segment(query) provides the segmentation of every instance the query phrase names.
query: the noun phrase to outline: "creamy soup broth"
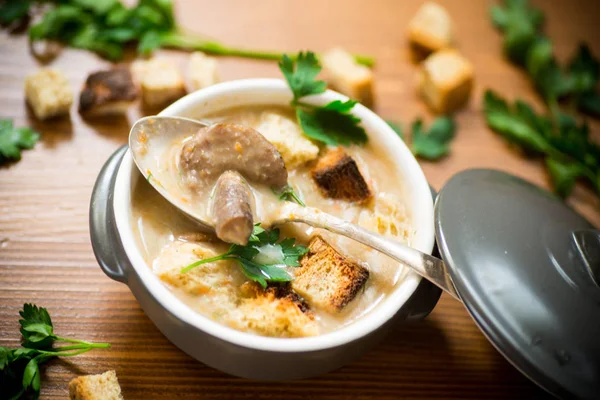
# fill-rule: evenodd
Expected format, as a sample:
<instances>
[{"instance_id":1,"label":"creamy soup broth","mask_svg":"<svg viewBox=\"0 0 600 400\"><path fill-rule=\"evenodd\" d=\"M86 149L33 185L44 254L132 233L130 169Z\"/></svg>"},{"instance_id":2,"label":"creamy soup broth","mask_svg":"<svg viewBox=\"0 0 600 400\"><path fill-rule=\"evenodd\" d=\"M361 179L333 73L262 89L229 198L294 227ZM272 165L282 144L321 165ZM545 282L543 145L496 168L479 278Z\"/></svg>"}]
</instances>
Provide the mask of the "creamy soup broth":
<instances>
[{"instance_id":1,"label":"creamy soup broth","mask_svg":"<svg viewBox=\"0 0 600 400\"><path fill-rule=\"evenodd\" d=\"M240 288L247 280L236 263L223 261L209 264L204 274L210 274L210 287L198 288L194 281L194 270L184 274L178 273L181 268L201 258L223 253L229 248L228 244L212 239L208 242L206 236L198 232L197 227L165 200L144 180L140 179L133 193L133 224L140 249L148 265L174 294L189 307L210 318L236 328L236 306L239 302ZM404 204L402 183L394 175L395 166L386 156L385 152L369 142L362 146L351 146L343 149L357 162L362 174L373 192L373 199L362 205L325 198L311 177L314 161L288 170L288 180L306 204L407 244L411 243L413 233L409 216ZM339 313L329 313L312 307L317 334L329 332L350 324L375 307L398 286L407 272L402 266L384 255L348 239L298 223L281 226L281 237L295 237L299 243L305 245L316 235L320 235L340 252L365 266L369 271L369 277L362 292ZM244 107L231 109L201 118L213 121L241 124L260 130L266 114L277 114L295 123L294 114L288 108L272 107ZM255 222L264 221L280 203L269 189L255 185L251 188L256 199ZM162 168L176 170L176 163L162 158ZM194 194L187 192L185 187L178 188L195 203ZM179 138L178 144L185 142L186 138ZM176 150L172 149L170 155L176 155Z\"/></svg>"}]
</instances>

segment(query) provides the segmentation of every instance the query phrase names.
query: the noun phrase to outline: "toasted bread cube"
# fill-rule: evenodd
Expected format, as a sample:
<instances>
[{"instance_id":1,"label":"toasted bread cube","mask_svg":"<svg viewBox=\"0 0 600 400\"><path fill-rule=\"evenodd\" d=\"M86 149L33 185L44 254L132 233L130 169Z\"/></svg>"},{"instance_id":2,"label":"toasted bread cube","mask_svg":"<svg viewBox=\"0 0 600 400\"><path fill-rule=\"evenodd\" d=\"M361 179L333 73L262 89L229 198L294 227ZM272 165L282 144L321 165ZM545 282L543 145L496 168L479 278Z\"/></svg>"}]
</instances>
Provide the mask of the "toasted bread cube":
<instances>
[{"instance_id":1,"label":"toasted bread cube","mask_svg":"<svg viewBox=\"0 0 600 400\"><path fill-rule=\"evenodd\" d=\"M177 66L170 60L163 58L157 58L149 60L138 60L133 63L131 69L135 79L139 84L141 88L142 100L147 107L154 108L166 105L178 99L186 94L186 92L183 78Z\"/></svg>"},{"instance_id":2,"label":"toasted bread cube","mask_svg":"<svg viewBox=\"0 0 600 400\"><path fill-rule=\"evenodd\" d=\"M420 7L416 14L410 22L408 28L408 34L410 42L418 48L427 52L437 51L446 48L451 47L454 40L453 25L450 17L446 10L438 4L433 2L427 2Z\"/></svg>"},{"instance_id":3,"label":"toasted bread cube","mask_svg":"<svg viewBox=\"0 0 600 400\"><path fill-rule=\"evenodd\" d=\"M44 68L27 77L25 81L25 98L31 107L36 118L43 120L53 117L68 115L71 106L73 102L73 93L67 79L62 72L55 69L48 68Z\"/></svg>"},{"instance_id":4,"label":"toasted bread cube","mask_svg":"<svg viewBox=\"0 0 600 400\"><path fill-rule=\"evenodd\" d=\"M201 52L194 52L189 56L188 67L188 76L192 90L198 90L212 85L219 82L219 76L217 68L217 60L213 57L209 57Z\"/></svg>"},{"instance_id":5,"label":"toasted bread cube","mask_svg":"<svg viewBox=\"0 0 600 400\"><path fill-rule=\"evenodd\" d=\"M272 112L263 112L260 117L260 120L256 130L275 146L283 158L285 164L288 169L292 169L304 164L317 158L319 152L319 148L312 141L305 137L300 128L296 123L287 117L278 113Z\"/></svg>"},{"instance_id":6,"label":"toasted bread cube","mask_svg":"<svg viewBox=\"0 0 600 400\"><path fill-rule=\"evenodd\" d=\"M340 147L330 151L322 157L312 171L312 176L324 196L330 198L358 202L363 202L369 199L372 194L370 188L361 174L357 164L354 159L345 153Z\"/></svg>"},{"instance_id":7,"label":"toasted bread cube","mask_svg":"<svg viewBox=\"0 0 600 400\"><path fill-rule=\"evenodd\" d=\"M126 114L128 108L136 99L138 93L133 81L131 73L127 68L121 67L109 70L96 72L89 75L80 96L79 107L79 112L87 116L121 115Z\"/></svg>"},{"instance_id":8,"label":"toasted bread cube","mask_svg":"<svg viewBox=\"0 0 600 400\"><path fill-rule=\"evenodd\" d=\"M373 101L373 75L371 69L357 63L353 56L342 48L334 48L323 54L321 60L324 70L328 75L331 86L343 94L368 106L372 105Z\"/></svg>"},{"instance_id":9,"label":"toasted bread cube","mask_svg":"<svg viewBox=\"0 0 600 400\"><path fill-rule=\"evenodd\" d=\"M278 337L302 337L318 335L319 330L313 314L300 297L286 286L278 287L270 287L265 290L253 283L245 283L241 289L246 298L241 303L238 309L231 314L232 318L229 322L230 326L240 330L254 333L265 336Z\"/></svg>"},{"instance_id":10,"label":"toasted bread cube","mask_svg":"<svg viewBox=\"0 0 600 400\"><path fill-rule=\"evenodd\" d=\"M419 79L419 90L421 95L432 110L438 113L448 113L459 108L468 101L471 91L473 83L473 68L470 62L453 49L446 49L435 53L429 56L423 63Z\"/></svg>"},{"instance_id":11,"label":"toasted bread cube","mask_svg":"<svg viewBox=\"0 0 600 400\"><path fill-rule=\"evenodd\" d=\"M311 240L308 253L303 256L300 261L301 266L295 269L292 284L292 289L305 299L310 305L332 313L338 313L353 300L366 282L369 276L368 270L359 264L346 258L340 254L320 237L318 236Z\"/></svg>"},{"instance_id":12,"label":"toasted bread cube","mask_svg":"<svg viewBox=\"0 0 600 400\"><path fill-rule=\"evenodd\" d=\"M116 374L116 373L113 369L102 374L77 377L70 381L69 386L69 395L71 400L122 400L123 398Z\"/></svg>"}]
</instances>

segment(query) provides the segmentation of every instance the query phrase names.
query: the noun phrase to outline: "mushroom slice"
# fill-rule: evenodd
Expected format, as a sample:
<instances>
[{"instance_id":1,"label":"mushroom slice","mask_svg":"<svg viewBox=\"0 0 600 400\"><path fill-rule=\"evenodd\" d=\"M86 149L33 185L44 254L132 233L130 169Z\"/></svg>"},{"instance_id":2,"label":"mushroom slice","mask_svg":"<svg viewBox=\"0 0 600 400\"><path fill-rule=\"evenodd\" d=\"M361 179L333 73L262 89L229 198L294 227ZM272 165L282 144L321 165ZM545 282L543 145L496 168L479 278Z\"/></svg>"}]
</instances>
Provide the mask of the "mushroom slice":
<instances>
[{"instance_id":1,"label":"mushroom slice","mask_svg":"<svg viewBox=\"0 0 600 400\"><path fill-rule=\"evenodd\" d=\"M183 145L180 155L179 165L190 188L198 190L212 184L225 171L237 171L249 181L266 185L275 189L281 189L286 185L288 176L282 156L272 144L256 130L242 125L222 123L218 123L201 129Z\"/></svg>"},{"instance_id":2,"label":"mushroom slice","mask_svg":"<svg viewBox=\"0 0 600 400\"><path fill-rule=\"evenodd\" d=\"M245 180L238 172L232 171L226 171L219 178L216 184L213 195L212 214L214 221L216 234L218 238L226 242L241 245L246 245L250 236L253 231L253 221L252 206L253 196L249 187Z\"/></svg>"}]
</instances>

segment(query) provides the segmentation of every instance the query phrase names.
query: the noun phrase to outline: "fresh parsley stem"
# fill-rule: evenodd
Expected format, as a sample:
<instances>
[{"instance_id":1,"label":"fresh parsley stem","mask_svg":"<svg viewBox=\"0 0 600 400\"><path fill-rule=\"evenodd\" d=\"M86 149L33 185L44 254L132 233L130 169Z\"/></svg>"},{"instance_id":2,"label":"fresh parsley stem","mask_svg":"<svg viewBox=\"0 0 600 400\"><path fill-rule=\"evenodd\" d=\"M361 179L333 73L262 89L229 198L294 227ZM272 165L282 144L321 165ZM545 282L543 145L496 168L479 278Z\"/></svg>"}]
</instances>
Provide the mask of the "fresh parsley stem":
<instances>
[{"instance_id":1,"label":"fresh parsley stem","mask_svg":"<svg viewBox=\"0 0 600 400\"><path fill-rule=\"evenodd\" d=\"M305 207L306 205L293 190L289 194L300 206Z\"/></svg>"},{"instance_id":2,"label":"fresh parsley stem","mask_svg":"<svg viewBox=\"0 0 600 400\"><path fill-rule=\"evenodd\" d=\"M271 60L280 61L284 52L268 51L249 49L243 49L226 46L217 42L204 40L176 32L170 32L162 36L161 42L163 46L184 49L201 51L215 55L232 56L254 59ZM365 55L355 55L354 57L358 63L369 67L373 66L375 62L373 58ZM290 57L295 60L294 56Z\"/></svg>"},{"instance_id":3,"label":"fresh parsley stem","mask_svg":"<svg viewBox=\"0 0 600 400\"><path fill-rule=\"evenodd\" d=\"M230 256L231 252L231 248L230 250L223 254L210 258L199 260L185 267L179 272L184 273L185 273L198 266L204 264L208 263L227 259Z\"/></svg>"},{"instance_id":4,"label":"fresh parsley stem","mask_svg":"<svg viewBox=\"0 0 600 400\"><path fill-rule=\"evenodd\" d=\"M66 338L55 336L55 340L71 343L76 343L89 346L94 346L98 345L98 343L94 343L81 340ZM102 343L101 343L99 344L106 345ZM109 346L105 346L105 347L109 347L110 345Z\"/></svg>"},{"instance_id":5,"label":"fresh parsley stem","mask_svg":"<svg viewBox=\"0 0 600 400\"><path fill-rule=\"evenodd\" d=\"M57 352L53 351L37 350L43 355L45 355L53 357L67 357L76 356L87 352L93 349L91 348L93 347L85 347L87 348L82 348L81 350L73 352Z\"/></svg>"},{"instance_id":6,"label":"fresh parsley stem","mask_svg":"<svg viewBox=\"0 0 600 400\"><path fill-rule=\"evenodd\" d=\"M109 348L112 346L108 343L89 343L91 344L86 344L67 346L63 346L55 348L54 349L54 350L59 351L65 351L83 349L88 348L92 349L93 348Z\"/></svg>"}]
</instances>

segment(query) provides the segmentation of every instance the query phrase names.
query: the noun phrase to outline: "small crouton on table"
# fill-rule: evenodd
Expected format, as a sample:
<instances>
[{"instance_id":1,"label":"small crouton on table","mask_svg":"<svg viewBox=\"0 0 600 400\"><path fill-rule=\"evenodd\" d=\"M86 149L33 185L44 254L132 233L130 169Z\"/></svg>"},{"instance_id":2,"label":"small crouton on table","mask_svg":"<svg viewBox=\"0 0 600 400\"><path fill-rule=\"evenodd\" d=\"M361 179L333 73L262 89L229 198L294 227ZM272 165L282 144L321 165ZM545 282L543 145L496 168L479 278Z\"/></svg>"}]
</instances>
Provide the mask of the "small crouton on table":
<instances>
[{"instance_id":1,"label":"small crouton on table","mask_svg":"<svg viewBox=\"0 0 600 400\"><path fill-rule=\"evenodd\" d=\"M73 93L68 81L64 74L58 70L51 68L44 68L27 77L25 81L25 97L27 102L30 106L36 118L40 120L44 120L69 114L70 108L73 102Z\"/></svg>"},{"instance_id":2,"label":"small crouton on table","mask_svg":"<svg viewBox=\"0 0 600 400\"><path fill-rule=\"evenodd\" d=\"M116 373L113 369L102 374L82 376L75 378L69 383L69 392L70 400L123 400L119 383L116 374Z\"/></svg>"}]
</instances>

